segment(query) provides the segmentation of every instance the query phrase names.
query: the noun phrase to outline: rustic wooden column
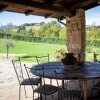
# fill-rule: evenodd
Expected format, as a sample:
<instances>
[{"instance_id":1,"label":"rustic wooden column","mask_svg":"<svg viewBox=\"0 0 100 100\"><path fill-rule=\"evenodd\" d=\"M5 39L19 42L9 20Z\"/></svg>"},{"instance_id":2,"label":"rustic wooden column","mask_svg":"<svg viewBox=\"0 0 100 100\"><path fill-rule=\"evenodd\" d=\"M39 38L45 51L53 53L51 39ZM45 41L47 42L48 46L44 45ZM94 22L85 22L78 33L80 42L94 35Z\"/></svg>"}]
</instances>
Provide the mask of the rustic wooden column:
<instances>
[{"instance_id":1,"label":"rustic wooden column","mask_svg":"<svg viewBox=\"0 0 100 100\"><path fill-rule=\"evenodd\" d=\"M81 9L77 9L76 14L75 16L71 17L66 19L68 24L67 25L68 30L67 37L67 42L68 52L74 52L76 54L81 53L81 61L85 61L85 48L86 44L85 43L86 39L85 24L85 11Z\"/></svg>"}]
</instances>

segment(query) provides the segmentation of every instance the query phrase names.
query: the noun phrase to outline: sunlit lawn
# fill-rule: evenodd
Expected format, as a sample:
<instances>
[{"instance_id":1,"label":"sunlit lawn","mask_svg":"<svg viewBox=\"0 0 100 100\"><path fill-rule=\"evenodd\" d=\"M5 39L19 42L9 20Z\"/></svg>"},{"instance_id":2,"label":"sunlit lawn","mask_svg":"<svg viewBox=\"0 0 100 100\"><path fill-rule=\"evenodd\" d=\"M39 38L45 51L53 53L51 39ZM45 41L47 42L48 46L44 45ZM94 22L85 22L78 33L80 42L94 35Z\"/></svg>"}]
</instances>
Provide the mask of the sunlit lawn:
<instances>
[{"instance_id":1,"label":"sunlit lawn","mask_svg":"<svg viewBox=\"0 0 100 100\"><path fill-rule=\"evenodd\" d=\"M66 45L53 44L41 43L26 42L22 41L16 41L15 44L15 46L10 48L9 51L9 53L13 54L11 53L18 54L25 54L30 57L32 56L39 56L37 55L41 56L45 55L50 54L51 57L53 57L56 50L64 48L65 49L66 49ZM3 47L1 44L0 46L0 53L6 53L6 47ZM4 40L0 39L0 43ZM32 58L28 58L30 59Z\"/></svg>"},{"instance_id":2,"label":"sunlit lawn","mask_svg":"<svg viewBox=\"0 0 100 100\"><path fill-rule=\"evenodd\" d=\"M41 56L49 54L51 58L54 58L55 52L56 50L63 49L61 48L67 49L66 45L54 44L40 43L29 42L19 41L15 41L15 46L10 48L9 51L9 53L14 54L26 54L26 57L23 57L24 60L32 60L33 59L32 56ZM4 40L2 39L0 39L0 53L6 53L6 47L3 46L2 43ZM92 60L93 60L93 52L91 53L87 53L86 51L86 59L87 61Z\"/></svg>"}]
</instances>

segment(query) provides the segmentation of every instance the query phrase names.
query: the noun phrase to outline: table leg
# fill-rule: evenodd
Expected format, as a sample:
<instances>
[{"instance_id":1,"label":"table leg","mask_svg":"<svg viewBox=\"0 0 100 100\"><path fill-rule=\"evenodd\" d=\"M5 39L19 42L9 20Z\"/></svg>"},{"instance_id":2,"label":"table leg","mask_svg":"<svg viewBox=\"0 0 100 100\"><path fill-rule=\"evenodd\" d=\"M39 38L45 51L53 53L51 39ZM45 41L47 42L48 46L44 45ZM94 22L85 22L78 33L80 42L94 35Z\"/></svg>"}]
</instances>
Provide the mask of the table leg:
<instances>
[{"instance_id":1,"label":"table leg","mask_svg":"<svg viewBox=\"0 0 100 100\"><path fill-rule=\"evenodd\" d=\"M41 83L40 81L40 86L42 86L42 78L40 76ZM40 100L42 100L42 94L40 94Z\"/></svg>"},{"instance_id":2,"label":"table leg","mask_svg":"<svg viewBox=\"0 0 100 100\"><path fill-rule=\"evenodd\" d=\"M62 89L64 89L64 80L62 80Z\"/></svg>"},{"instance_id":3,"label":"table leg","mask_svg":"<svg viewBox=\"0 0 100 100\"><path fill-rule=\"evenodd\" d=\"M84 100L87 100L87 80L82 81L85 83L83 83L84 91Z\"/></svg>"}]
</instances>

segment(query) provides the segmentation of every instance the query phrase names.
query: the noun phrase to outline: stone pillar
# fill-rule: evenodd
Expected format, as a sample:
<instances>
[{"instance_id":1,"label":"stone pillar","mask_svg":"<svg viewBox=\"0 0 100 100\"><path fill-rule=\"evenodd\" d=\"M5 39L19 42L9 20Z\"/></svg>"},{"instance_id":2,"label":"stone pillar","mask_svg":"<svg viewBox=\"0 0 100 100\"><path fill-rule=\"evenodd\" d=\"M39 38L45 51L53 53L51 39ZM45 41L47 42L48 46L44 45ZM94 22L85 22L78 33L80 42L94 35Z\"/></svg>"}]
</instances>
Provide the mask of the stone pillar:
<instances>
[{"instance_id":1,"label":"stone pillar","mask_svg":"<svg viewBox=\"0 0 100 100\"><path fill-rule=\"evenodd\" d=\"M67 26L68 30L67 37L67 42L68 52L74 52L76 54L81 53L81 61L85 61L85 49L86 43L85 45L86 40L86 36L85 25L85 11L81 9L77 9L76 14L76 15L67 19L67 24L68 22Z\"/></svg>"}]
</instances>

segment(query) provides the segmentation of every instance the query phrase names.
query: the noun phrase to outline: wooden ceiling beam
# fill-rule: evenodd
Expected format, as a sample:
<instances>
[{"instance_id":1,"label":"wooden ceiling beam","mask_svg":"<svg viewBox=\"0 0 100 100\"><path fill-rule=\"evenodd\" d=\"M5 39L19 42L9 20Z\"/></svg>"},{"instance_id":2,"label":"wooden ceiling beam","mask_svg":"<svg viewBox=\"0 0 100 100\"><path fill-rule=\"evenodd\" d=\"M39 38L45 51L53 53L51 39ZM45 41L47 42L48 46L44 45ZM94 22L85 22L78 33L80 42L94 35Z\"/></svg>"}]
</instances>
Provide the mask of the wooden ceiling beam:
<instances>
[{"instance_id":1,"label":"wooden ceiling beam","mask_svg":"<svg viewBox=\"0 0 100 100\"><path fill-rule=\"evenodd\" d=\"M26 16L31 15L31 13L34 11L32 10L27 10L25 13Z\"/></svg>"},{"instance_id":2,"label":"wooden ceiling beam","mask_svg":"<svg viewBox=\"0 0 100 100\"><path fill-rule=\"evenodd\" d=\"M89 9L100 5L96 3L92 4L88 6L86 6L85 5L84 10L89 10Z\"/></svg>"},{"instance_id":3,"label":"wooden ceiling beam","mask_svg":"<svg viewBox=\"0 0 100 100\"><path fill-rule=\"evenodd\" d=\"M90 1L92 0L88 0L86 1L82 1L77 4L74 5L70 8L72 9L83 8L85 10L87 10L85 9L88 8L87 9L90 9L94 4L96 6L98 4L98 0L94 0ZM84 6L82 8L82 4L83 5L88 5L86 4L90 3L90 6L87 7L89 8L85 7L87 8L84 7ZM94 3L93 4L93 2L94 2ZM92 4L91 5L91 3L92 3Z\"/></svg>"},{"instance_id":4,"label":"wooden ceiling beam","mask_svg":"<svg viewBox=\"0 0 100 100\"><path fill-rule=\"evenodd\" d=\"M54 6L43 3L38 2L34 1L26 0L0 0L0 4L4 4L12 6L11 5L15 6L14 5L22 7L27 8L31 10L37 9L42 10L46 10L44 11L52 14L60 14L64 16L72 16L75 14L69 9L68 9L61 7Z\"/></svg>"},{"instance_id":5,"label":"wooden ceiling beam","mask_svg":"<svg viewBox=\"0 0 100 100\"><path fill-rule=\"evenodd\" d=\"M0 12L4 11L8 6L6 5L0 5Z\"/></svg>"},{"instance_id":6,"label":"wooden ceiling beam","mask_svg":"<svg viewBox=\"0 0 100 100\"><path fill-rule=\"evenodd\" d=\"M44 3L51 5L57 0L45 0Z\"/></svg>"}]
</instances>

